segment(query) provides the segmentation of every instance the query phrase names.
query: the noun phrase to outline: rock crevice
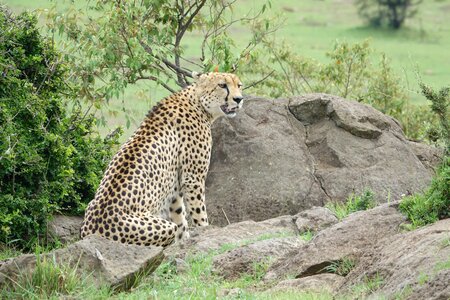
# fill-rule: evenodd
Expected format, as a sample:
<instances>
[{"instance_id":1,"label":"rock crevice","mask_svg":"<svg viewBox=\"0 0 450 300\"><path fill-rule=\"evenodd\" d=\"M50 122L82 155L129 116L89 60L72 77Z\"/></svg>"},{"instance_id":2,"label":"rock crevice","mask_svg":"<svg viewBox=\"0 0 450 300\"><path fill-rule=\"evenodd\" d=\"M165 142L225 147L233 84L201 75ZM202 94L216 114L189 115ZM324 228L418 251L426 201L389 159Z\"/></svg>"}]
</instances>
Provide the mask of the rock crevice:
<instances>
[{"instance_id":1,"label":"rock crevice","mask_svg":"<svg viewBox=\"0 0 450 300\"><path fill-rule=\"evenodd\" d=\"M310 157L311 169L312 169L311 174L313 178L313 182L311 184L311 188L315 181L315 183L317 183L320 188L326 196L328 201L332 200L331 199L330 195L328 194L320 177L317 176L316 169L316 163L314 155L312 154L310 149L309 132L309 125L304 124L305 132L305 143L307 151L307 155ZM309 196L311 191L311 189L310 188L306 196ZM289 109L290 114L295 118L295 117ZM322 205L324 205L326 201L322 201Z\"/></svg>"}]
</instances>

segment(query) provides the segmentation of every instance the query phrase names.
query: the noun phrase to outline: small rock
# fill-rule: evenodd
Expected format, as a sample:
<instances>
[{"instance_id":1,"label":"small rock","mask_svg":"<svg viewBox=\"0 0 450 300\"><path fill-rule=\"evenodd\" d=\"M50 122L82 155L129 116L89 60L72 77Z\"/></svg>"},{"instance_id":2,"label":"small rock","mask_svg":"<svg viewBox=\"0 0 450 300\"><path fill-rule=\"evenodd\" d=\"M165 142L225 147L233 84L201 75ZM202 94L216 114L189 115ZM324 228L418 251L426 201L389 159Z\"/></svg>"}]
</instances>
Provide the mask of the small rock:
<instances>
[{"instance_id":1,"label":"small rock","mask_svg":"<svg viewBox=\"0 0 450 300\"><path fill-rule=\"evenodd\" d=\"M331 274L320 274L301 278L284 280L279 283L274 287L270 289L271 292L280 291L290 290L301 291L322 292L325 290L332 292L344 281L344 277L335 274Z\"/></svg>"},{"instance_id":2,"label":"small rock","mask_svg":"<svg viewBox=\"0 0 450 300\"><path fill-rule=\"evenodd\" d=\"M238 279L243 273L252 274L256 273L255 266L258 264L269 264L273 261L281 257L287 253L300 247L305 242L296 237L286 237L284 238L277 238L258 241L229 251L215 257L213 261L213 272L227 279Z\"/></svg>"},{"instance_id":3,"label":"small rock","mask_svg":"<svg viewBox=\"0 0 450 300\"><path fill-rule=\"evenodd\" d=\"M242 293L242 289L238 288L235 288L231 289L223 289L219 291L217 296L218 296L219 300L221 298L227 297L228 298L235 298L241 294Z\"/></svg>"},{"instance_id":4,"label":"small rock","mask_svg":"<svg viewBox=\"0 0 450 300\"><path fill-rule=\"evenodd\" d=\"M34 268L36 264L36 256L33 254L25 254L16 257L1 261L0 262L0 288L7 283L10 278L15 279L18 274L20 274L21 270L26 271L27 268Z\"/></svg>"},{"instance_id":5,"label":"small rock","mask_svg":"<svg viewBox=\"0 0 450 300\"><path fill-rule=\"evenodd\" d=\"M293 217L289 215L283 215L285 216L281 216L273 218L272 218L258 222L261 225L282 228L286 228L289 230L294 229L293 223L294 221Z\"/></svg>"},{"instance_id":6,"label":"small rock","mask_svg":"<svg viewBox=\"0 0 450 300\"><path fill-rule=\"evenodd\" d=\"M335 224L338 222L338 218L328 209L323 207L314 207L304 211L294 216L295 223L300 233L306 232L307 231L318 232L318 231Z\"/></svg>"},{"instance_id":7,"label":"small rock","mask_svg":"<svg viewBox=\"0 0 450 300\"><path fill-rule=\"evenodd\" d=\"M182 273L187 271L189 267L189 266L186 262L186 261L180 258L175 258L174 261L177 272L178 273Z\"/></svg>"},{"instance_id":8,"label":"small rock","mask_svg":"<svg viewBox=\"0 0 450 300\"><path fill-rule=\"evenodd\" d=\"M442 162L442 158L445 150L431 147L425 144L412 141L408 141L409 144L412 150L425 167L427 168L432 176L434 176L436 167Z\"/></svg>"},{"instance_id":9,"label":"small rock","mask_svg":"<svg viewBox=\"0 0 450 300\"><path fill-rule=\"evenodd\" d=\"M48 231L47 235L50 242L54 240L62 242L64 244L72 243L80 240L80 229L83 222L83 217L74 216L54 215L52 219L48 224Z\"/></svg>"}]
</instances>

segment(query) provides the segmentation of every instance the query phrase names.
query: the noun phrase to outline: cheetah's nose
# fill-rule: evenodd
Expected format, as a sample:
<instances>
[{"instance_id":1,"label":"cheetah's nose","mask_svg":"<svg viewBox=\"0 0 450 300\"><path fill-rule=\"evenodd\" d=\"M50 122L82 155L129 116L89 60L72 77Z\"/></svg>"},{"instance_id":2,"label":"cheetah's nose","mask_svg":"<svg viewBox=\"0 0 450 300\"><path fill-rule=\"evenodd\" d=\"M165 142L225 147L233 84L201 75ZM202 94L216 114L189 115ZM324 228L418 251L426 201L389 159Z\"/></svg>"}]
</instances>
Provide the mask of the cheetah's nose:
<instances>
[{"instance_id":1,"label":"cheetah's nose","mask_svg":"<svg viewBox=\"0 0 450 300\"><path fill-rule=\"evenodd\" d=\"M243 99L243 97L241 96L237 97L233 97L233 99L238 105Z\"/></svg>"}]
</instances>

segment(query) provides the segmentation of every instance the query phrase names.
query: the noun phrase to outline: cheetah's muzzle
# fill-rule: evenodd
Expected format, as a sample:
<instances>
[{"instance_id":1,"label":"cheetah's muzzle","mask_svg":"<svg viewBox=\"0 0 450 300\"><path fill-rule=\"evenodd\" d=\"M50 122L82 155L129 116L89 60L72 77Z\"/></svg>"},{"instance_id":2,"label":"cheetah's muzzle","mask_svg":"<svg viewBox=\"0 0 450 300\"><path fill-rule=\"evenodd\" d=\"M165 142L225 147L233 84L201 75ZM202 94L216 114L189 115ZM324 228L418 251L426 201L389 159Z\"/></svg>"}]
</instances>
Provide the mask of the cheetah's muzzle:
<instances>
[{"instance_id":1,"label":"cheetah's muzzle","mask_svg":"<svg viewBox=\"0 0 450 300\"><path fill-rule=\"evenodd\" d=\"M230 108L228 105L229 104L225 104L220 106L221 110L226 114L224 115L231 116L235 116L239 108L238 106Z\"/></svg>"}]
</instances>

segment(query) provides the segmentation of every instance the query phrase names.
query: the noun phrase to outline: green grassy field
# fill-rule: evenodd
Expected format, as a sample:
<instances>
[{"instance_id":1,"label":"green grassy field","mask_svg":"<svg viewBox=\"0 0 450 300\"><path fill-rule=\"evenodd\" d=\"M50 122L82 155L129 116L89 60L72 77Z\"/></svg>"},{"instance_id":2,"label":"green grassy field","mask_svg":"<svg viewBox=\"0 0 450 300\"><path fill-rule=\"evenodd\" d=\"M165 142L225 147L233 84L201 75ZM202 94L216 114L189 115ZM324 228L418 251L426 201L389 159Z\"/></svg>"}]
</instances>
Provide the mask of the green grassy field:
<instances>
[{"instance_id":1,"label":"green grassy field","mask_svg":"<svg viewBox=\"0 0 450 300\"><path fill-rule=\"evenodd\" d=\"M391 60L394 71L399 75L407 89L412 103L419 104L425 104L425 98L418 94L417 71L425 82L437 88L450 84L450 23L447 18L450 11L450 0L433 0L423 1L417 14L413 19L409 19L401 30L395 31L384 29L376 29L365 26L363 21L359 18L352 0L307 0L301 1L289 0L272 1L272 7L268 14L281 14L285 20L284 25L276 34L276 39L289 41L290 46L303 56L315 58L320 61L326 61L326 52L331 50L335 41L360 42L366 39L370 39L372 48L378 53L384 52ZM169 93L163 89L155 87L150 84L143 83L138 86L129 88L123 97L110 102L110 109L117 111L113 114L104 109L104 115L108 122L107 128L100 128L102 132L106 133L118 125L125 127L126 122L125 113L121 110L124 106L130 109L130 115L133 119L130 128L126 130L125 137L130 135L152 104ZM17 12L27 9L31 10L51 7L56 1L43 0L4 0L1 1ZM255 10L267 1L261 0L238 0L234 14L243 14L251 10ZM192 33L186 41L186 56L191 57L198 57L200 34ZM238 47L244 45L249 32L244 26L238 25L232 31ZM76 6L83 6L86 1L76 1ZM57 1L62 10L66 4L62 1Z\"/></svg>"}]
</instances>

